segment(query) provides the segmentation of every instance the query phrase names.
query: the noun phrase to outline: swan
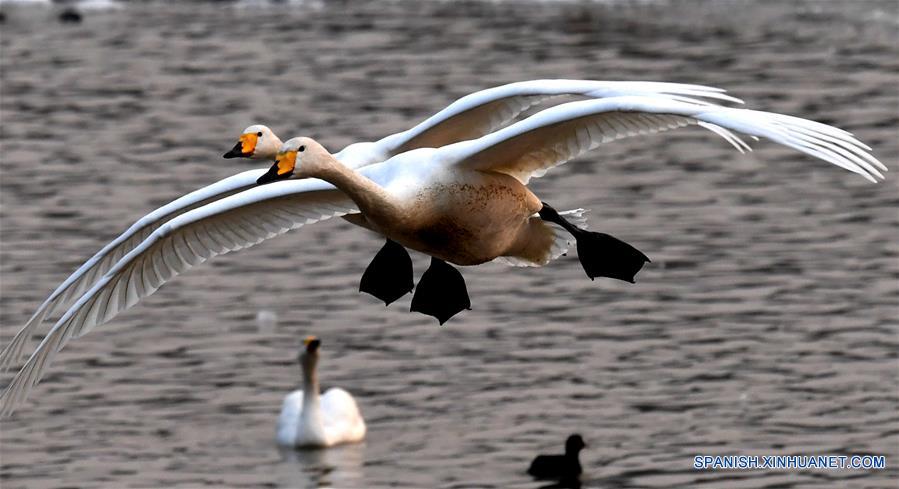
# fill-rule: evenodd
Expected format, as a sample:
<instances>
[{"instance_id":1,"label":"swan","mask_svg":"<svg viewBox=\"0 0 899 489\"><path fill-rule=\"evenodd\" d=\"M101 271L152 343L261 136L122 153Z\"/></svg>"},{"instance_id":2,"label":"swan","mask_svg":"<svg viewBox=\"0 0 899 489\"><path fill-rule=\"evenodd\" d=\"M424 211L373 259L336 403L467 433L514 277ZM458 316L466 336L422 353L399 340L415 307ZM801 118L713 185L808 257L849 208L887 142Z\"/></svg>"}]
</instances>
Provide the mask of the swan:
<instances>
[{"instance_id":1,"label":"swan","mask_svg":"<svg viewBox=\"0 0 899 489\"><path fill-rule=\"evenodd\" d=\"M704 86L661 82L564 80L531 80L493 87L464 96L419 124L405 131L387 136L377 141L352 143L334 155L348 167L359 168L382 161L402 152L419 147L439 146L480 136L504 125L535 104L556 96L573 95L595 98L640 94L703 104L705 99L742 103L739 99L726 95L722 89ZM79 297L118 261L164 223L188 211L253 187L266 169L255 169L239 173L187 194L145 215L89 259L56 288L0 353L0 373L20 360L26 343L43 321L57 309ZM388 241L362 275L360 290L370 293L389 304L412 289L411 259L400 246ZM243 158L271 161L283 143L267 125L255 124L245 128L232 149L224 154L223 158ZM358 214L346 216L349 222L365 227L365 221ZM404 273L395 273L400 266L405 268Z\"/></svg>"},{"instance_id":2,"label":"swan","mask_svg":"<svg viewBox=\"0 0 899 489\"><path fill-rule=\"evenodd\" d=\"M299 137L285 141L269 171L258 180L261 185L287 179L320 179L331 183L353 200L371 228L405 247L431 255L431 265L420 280L412 300L412 310L435 316L442 323L471 304L461 274L446 262L466 266L482 264L500 257L542 265L550 261L554 237L548 222L561 226L575 238L580 262L589 278L608 277L631 282L649 258L635 247L609 235L580 229L528 189L529 180L604 143L622 137L678 127L693 122L702 124L738 146L745 145L730 129L757 137L764 137L853 171L876 183L886 167L866 151L870 149L842 130L794 117L744 109L698 105L635 95L562 104L480 138L436 148L423 148L400 154L380 164L356 170L344 166L313 138Z\"/></svg>"},{"instance_id":3,"label":"swan","mask_svg":"<svg viewBox=\"0 0 899 489\"><path fill-rule=\"evenodd\" d=\"M347 167L310 138L295 138L282 145L274 165L263 175L280 180L235 194L179 215L158 228L121 259L63 314L0 396L0 414L8 415L36 384L56 354L72 336L77 338L148 296L169 279L214 256L248 247L308 224L361 211L374 228L403 245L431 254L437 268L452 269L442 260L462 265L476 264L492 258L505 258L533 265L543 264L551 251L544 220L566 226L578 242L579 253L594 251L593 241L615 245L611 249L627 257L625 271L581 259L586 271L620 275L637 272L644 256L629 245L584 232L544 204L525 187L529 180L606 142L696 124L712 131L742 151L749 146L731 131L769 139L858 174L873 182L883 178L886 167L867 152L871 149L846 132L827 125L781 114L703 104L652 96L623 96L572 102L552 107L483 137L435 148L421 148L401 153L381 163L354 170ZM472 196L472 202L486 206L475 213L463 213L455 207L460 195ZM436 224L429 230L424 225L429 221ZM496 192L478 192L492 187Z\"/></svg>"},{"instance_id":4,"label":"swan","mask_svg":"<svg viewBox=\"0 0 899 489\"><path fill-rule=\"evenodd\" d=\"M304 348L298 357L303 377L303 388L292 392L284 399L278 422L276 439L279 445L286 447L330 447L338 444L358 442L364 439L366 432L366 426L355 400L348 392L340 388L330 388L321 396L316 368L319 357L320 340L312 335L304 339Z\"/></svg>"}]
</instances>

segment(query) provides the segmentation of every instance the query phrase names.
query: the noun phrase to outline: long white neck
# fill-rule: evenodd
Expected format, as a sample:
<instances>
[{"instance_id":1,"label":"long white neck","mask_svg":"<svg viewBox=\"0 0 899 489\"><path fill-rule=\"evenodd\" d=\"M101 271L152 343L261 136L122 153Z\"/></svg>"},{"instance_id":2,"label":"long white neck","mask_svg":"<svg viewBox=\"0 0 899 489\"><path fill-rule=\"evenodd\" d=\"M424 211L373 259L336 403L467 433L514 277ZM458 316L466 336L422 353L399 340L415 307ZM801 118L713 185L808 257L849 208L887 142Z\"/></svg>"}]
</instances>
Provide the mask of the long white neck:
<instances>
[{"instance_id":1,"label":"long white neck","mask_svg":"<svg viewBox=\"0 0 899 489\"><path fill-rule=\"evenodd\" d=\"M375 221L388 221L402 218L402 211L394 198L382 187L367 177L355 170L344 165L329 155L333 163L310 176L322 179L332 184L352 199L366 217Z\"/></svg>"},{"instance_id":2,"label":"long white neck","mask_svg":"<svg viewBox=\"0 0 899 489\"><path fill-rule=\"evenodd\" d=\"M324 441L325 434L322 420L319 385L314 364L309 368L304 364L303 367L303 403L300 422L298 425L298 438L308 440L319 440Z\"/></svg>"}]
</instances>

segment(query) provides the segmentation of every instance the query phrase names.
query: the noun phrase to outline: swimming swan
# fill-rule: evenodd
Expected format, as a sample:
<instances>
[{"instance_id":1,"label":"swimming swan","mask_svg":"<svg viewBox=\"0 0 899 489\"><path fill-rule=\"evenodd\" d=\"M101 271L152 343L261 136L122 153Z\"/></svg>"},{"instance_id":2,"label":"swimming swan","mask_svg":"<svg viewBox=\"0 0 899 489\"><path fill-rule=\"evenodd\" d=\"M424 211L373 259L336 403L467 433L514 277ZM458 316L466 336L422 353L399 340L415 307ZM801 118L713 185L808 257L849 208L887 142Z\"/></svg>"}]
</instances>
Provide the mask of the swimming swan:
<instances>
[{"instance_id":1,"label":"swimming swan","mask_svg":"<svg viewBox=\"0 0 899 489\"><path fill-rule=\"evenodd\" d=\"M741 103L739 99L726 95L721 89L696 85L657 82L558 80L534 80L513 83L476 92L463 97L411 129L371 142L353 143L334 155L347 167L358 168L382 161L399 153L415 148L431 146L437 147L467 139L476 138L506 124L533 105L552 97L574 95L595 98L635 94L668 98L699 104L707 103L701 99L718 100ZM0 353L0 373L20 360L25 344L42 322L58 308L79 297L120 259L164 223L188 211L256 186L257 179L267 172L263 168L239 173L185 195L145 215L81 266L57 287ZM394 274L397 283L385 288L378 266L397 267L400 260L410 260L405 252L388 242L363 275L361 290L372 293L389 303L400 293L405 294L411 287L411 260L407 274ZM271 161L283 142L265 125L252 125L244 130L233 149L224 154L225 158L247 158ZM349 217L348 221L364 226L364 219Z\"/></svg>"},{"instance_id":2,"label":"swimming swan","mask_svg":"<svg viewBox=\"0 0 899 489\"><path fill-rule=\"evenodd\" d=\"M847 132L823 124L779 114L684 102L656 97L633 96L581 101L558 105L484 137L436 148L416 149L358 170L347 168L308 137L286 142L268 175L293 179L253 188L190 211L165 223L113 266L57 322L0 397L0 413L8 415L38 381L51 360L70 338L81 336L146 297L172 277L216 255L248 247L301 226L337 216L361 212L389 237L456 264L473 264L503 255L537 264L546 259L547 243L543 218L562 222L524 186L530 178L612 140L696 124L711 130L741 149L748 147L731 130L771 140L855 172L874 182L886 167L866 152L870 149ZM462 215L455 206L464 194L490 212ZM408 209L417 195L423 198L428 214ZM398 215L411 221L408 227L393 219ZM337 187L320 179L301 178L315 175L333 181ZM440 224L429 230L422 226L429 220ZM444 224L461 225L457 234ZM533 244L521 237L535 236ZM492 187L498 192L479 192ZM567 228L577 235L575 225Z\"/></svg>"},{"instance_id":3,"label":"swimming swan","mask_svg":"<svg viewBox=\"0 0 899 489\"><path fill-rule=\"evenodd\" d=\"M320 340L310 335L304 341L304 348L298 358L303 376L303 389L294 391L285 397L278 422L276 439L279 445L287 447L330 447L338 444L358 442L364 439L366 432L366 426L355 400L348 392L340 388L331 388L321 396L316 369L319 357Z\"/></svg>"}]
</instances>

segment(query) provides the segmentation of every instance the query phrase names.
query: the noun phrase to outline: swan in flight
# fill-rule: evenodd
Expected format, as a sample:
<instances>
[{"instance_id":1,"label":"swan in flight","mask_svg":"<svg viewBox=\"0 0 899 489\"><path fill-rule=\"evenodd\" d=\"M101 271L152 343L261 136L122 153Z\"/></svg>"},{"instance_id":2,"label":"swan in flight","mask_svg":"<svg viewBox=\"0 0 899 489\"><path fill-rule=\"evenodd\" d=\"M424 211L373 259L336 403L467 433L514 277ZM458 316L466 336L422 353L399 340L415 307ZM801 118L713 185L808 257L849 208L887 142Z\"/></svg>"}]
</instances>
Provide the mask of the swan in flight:
<instances>
[{"instance_id":1,"label":"swan in flight","mask_svg":"<svg viewBox=\"0 0 899 489\"><path fill-rule=\"evenodd\" d=\"M349 168L359 168L382 161L407 150L431 146L436 147L481 136L507 124L525 110L549 98L568 95L596 98L630 95L646 95L702 104L707 99L741 103L739 99L726 95L721 89L696 85L659 82L566 80L531 80L504 85L466 95L411 129L385 137L377 141L352 143L334 156ZM185 195L157 209L141 218L82 265L55 289L0 353L0 373L20 360L26 343L43 321L57 309L79 297L119 260L138 245L161 225L188 211L254 187L259 177L266 173L265 168L241 172ZM412 265L408 254L399 245L388 241L366 270L360 289L389 303L412 290ZM251 125L243 131L233 149L224 154L224 158L245 158L272 161L282 143L271 129L263 125ZM347 216L347 221L365 227L365 221L357 214ZM401 267L405 273L395 273Z\"/></svg>"},{"instance_id":2,"label":"swan in flight","mask_svg":"<svg viewBox=\"0 0 899 489\"><path fill-rule=\"evenodd\" d=\"M462 276L446 262L469 266L499 257L534 265L544 264L551 252L545 221L564 227L575 236L586 273L631 279L646 259L638 250L613 238L577 228L534 195L525 186L529 180L600 145L619 139L696 124L712 131L743 151L749 147L732 131L771 140L846 169L875 182L887 168L867 152L871 150L844 130L787 115L697 103L654 96L622 96L566 103L546 109L519 122L479 138L433 148L420 148L401 153L383 162L356 169L349 168L310 138L294 138L283 145L273 166L260 178L281 180L244 191L184 213L162 225L116 263L70 307L49 332L0 397L0 413L8 415L38 381L53 358L70 338L81 336L146 297L172 277L216 255L245 248L304 225L360 211L369 225L397 243L432 255L436 276L457 289L438 297L435 306L447 308L434 314L449 314L463 302L458 290ZM606 249L614 253L611 259L593 255ZM429 288L420 283L415 292Z\"/></svg>"},{"instance_id":3,"label":"swan in flight","mask_svg":"<svg viewBox=\"0 0 899 489\"><path fill-rule=\"evenodd\" d=\"M276 438L279 445L286 447L330 447L338 444L358 442L364 439L366 432L366 426L355 400L347 391L340 388L331 388L321 396L316 368L319 358L320 340L313 336L308 336L304 341L304 347L298 358L303 376L303 388L290 393L283 401L281 413L278 421Z\"/></svg>"},{"instance_id":4,"label":"swan in flight","mask_svg":"<svg viewBox=\"0 0 899 489\"><path fill-rule=\"evenodd\" d=\"M412 299L412 310L435 316L442 323L471 304L461 274L446 262L466 266L477 265L502 257L540 266L550 261L555 236L547 223L559 225L574 236L582 266L589 277L608 277L630 282L649 259L636 248L612 236L579 228L531 192L526 185L529 180L604 143L622 137L678 127L691 122L702 124L740 147L746 145L730 130L767 138L845 168L876 182L886 167L866 151L870 149L840 129L793 117L751 110L707 106L640 96L626 96L568 103L545 110L518 123L482 137L437 148L424 148L400 154L382 163L356 170L344 166L316 141L300 136L284 143L269 172L258 179L261 185L287 179L321 179L334 185L354 202L370 227L398 244L432 256L431 265L422 277Z\"/></svg>"}]
</instances>

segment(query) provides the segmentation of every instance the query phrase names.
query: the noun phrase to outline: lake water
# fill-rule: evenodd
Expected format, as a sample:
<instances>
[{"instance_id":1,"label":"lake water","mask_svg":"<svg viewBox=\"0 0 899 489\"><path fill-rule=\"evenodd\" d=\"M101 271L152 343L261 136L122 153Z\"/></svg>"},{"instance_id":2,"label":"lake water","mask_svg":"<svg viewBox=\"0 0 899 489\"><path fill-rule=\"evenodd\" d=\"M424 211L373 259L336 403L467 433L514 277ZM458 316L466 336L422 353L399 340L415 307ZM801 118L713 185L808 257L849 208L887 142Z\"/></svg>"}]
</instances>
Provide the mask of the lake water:
<instances>
[{"instance_id":1,"label":"lake water","mask_svg":"<svg viewBox=\"0 0 899 489\"><path fill-rule=\"evenodd\" d=\"M582 453L585 487L752 487L757 488L894 487L899 476L899 184L899 5L895 2L384 2L284 4L124 4L122 8L87 10L81 24L59 24L56 9L3 4L0 182L0 320L3 345L67 273L146 212L195 188L255 165L220 158L247 124L264 121L284 136L314 135L332 150L408 128L468 92L512 81L540 78L679 81L725 87L751 107L830 122L854 133L893 171L880 185L763 140L745 157L700 128L613 143L534 182L535 192L558 208L590 207L591 227L626 239L653 258L635 284L587 280L574 255L540 269L511 269L495 264L463 269L474 306L440 328L433 319L409 313L409 295L387 308L357 290L362 271L381 245L381 240L338 219L317 224L245 251L220 257L177 278L138 306L65 348L24 407L2 423L0 482L4 488L97 487L540 487L524 473L534 454L560 452L566 435L578 431L590 446ZM321 380L354 393L370 427L366 443L325 451L281 453L273 443L281 397L300 383L296 354L301 339L310 333L322 337ZM696 454L885 454L886 471L694 471ZM258 311L277 313L277 325L259 328ZM415 253L416 278L428 263Z\"/></svg>"}]
</instances>

